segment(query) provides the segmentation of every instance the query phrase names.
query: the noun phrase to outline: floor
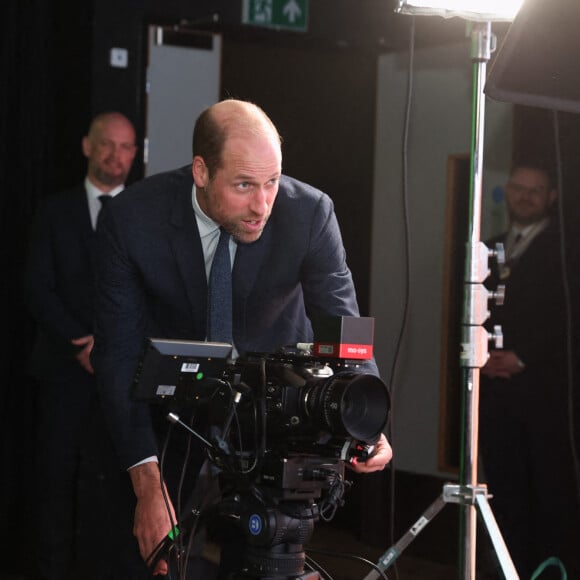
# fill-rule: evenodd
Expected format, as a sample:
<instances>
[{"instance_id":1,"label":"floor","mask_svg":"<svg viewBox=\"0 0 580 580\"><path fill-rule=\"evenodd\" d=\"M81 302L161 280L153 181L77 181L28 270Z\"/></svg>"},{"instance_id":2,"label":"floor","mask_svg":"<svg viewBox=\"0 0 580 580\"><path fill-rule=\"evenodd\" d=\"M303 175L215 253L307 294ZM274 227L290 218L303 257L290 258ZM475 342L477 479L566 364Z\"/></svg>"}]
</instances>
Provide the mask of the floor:
<instances>
[{"instance_id":1,"label":"floor","mask_svg":"<svg viewBox=\"0 0 580 580\"><path fill-rule=\"evenodd\" d=\"M429 512L429 521L401 551L392 565L384 573L391 580L451 580L464 577L459 564L460 531L459 525L462 515L458 505L446 504L434 515L433 507L440 496L445 481L435 478L401 473L397 475L395 508L394 541L387 532L387 528L392 525L389 506L385 503L389 477L386 473L371 480L369 475L355 482L362 489L348 500L331 523L320 522L316 524L312 538L307 547L331 552L335 555L310 554L329 573L322 580L373 580L380 577L369 564L344 556L348 554L364 558L375 565L384 557L393 543L399 542L408 531ZM477 580L499 580L505 578L499 567L489 536L482 523L478 521L475 542L476 546Z\"/></svg>"},{"instance_id":2,"label":"floor","mask_svg":"<svg viewBox=\"0 0 580 580\"><path fill-rule=\"evenodd\" d=\"M362 580L369 576L368 580L380 577L369 564L356 560L355 557L364 558L375 565L386 551L389 545L382 549L370 546L357 539L351 531L321 524L316 528L311 542L308 547L334 553L336 555L324 555L308 551L307 554L323 565L324 569L328 574L321 577L325 580ZM454 564L432 561L402 552L394 564L385 571L385 575L391 580L450 580L458 577L457 568Z\"/></svg>"}]
</instances>

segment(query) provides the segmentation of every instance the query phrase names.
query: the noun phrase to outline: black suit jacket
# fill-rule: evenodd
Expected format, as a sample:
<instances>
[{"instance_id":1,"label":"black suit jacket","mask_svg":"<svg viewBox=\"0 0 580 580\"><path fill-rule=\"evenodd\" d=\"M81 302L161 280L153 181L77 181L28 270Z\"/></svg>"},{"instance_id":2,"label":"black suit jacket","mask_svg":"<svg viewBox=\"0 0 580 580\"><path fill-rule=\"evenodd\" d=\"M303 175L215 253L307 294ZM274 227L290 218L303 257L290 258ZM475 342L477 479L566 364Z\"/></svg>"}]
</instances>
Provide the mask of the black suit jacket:
<instances>
[{"instance_id":1,"label":"black suit jacket","mask_svg":"<svg viewBox=\"0 0 580 580\"><path fill-rule=\"evenodd\" d=\"M92 359L102 383L102 400L122 462L127 467L158 451L147 406L130 400L131 383L145 336L204 341L206 334L206 303L207 285L202 247L192 204L192 174L189 166L149 178L127 189L108 204L101 217L98 235L99 252L96 341ZM355 292L332 203L328 196L310 186L283 176L272 214L260 239L252 244L238 245L233 271L233 312L234 341L239 351L272 352L283 346L313 339L309 316L318 313L337 315L359 315Z\"/></svg>"},{"instance_id":2,"label":"black suit jacket","mask_svg":"<svg viewBox=\"0 0 580 580\"><path fill-rule=\"evenodd\" d=\"M48 197L40 204L31 233L29 256L25 272L25 290L30 311L37 324L37 334L30 360L30 373L40 379L62 379L78 373L80 368L74 356L76 349L69 341L93 333L95 282L95 264L94 255L96 240L91 224L85 188L81 185L70 190Z\"/></svg>"},{"instance_id":3,"label":"black suit jacket","mask_svg":"<svg viewBox=\"0 0 580 580\"><path fill-rule=\"evenodd\" d=\"M563 370L566 350L566 331L568 319L564 290L559 231L555 224L551 224L534 238L523 254L513 263L509 265L509 276L502 280L496 267L486 285L493 290L499 284L505 284L505 304L490 307L491 316L486 326L501 325L504 337L504 349L513 350L526 365L526 376L535 374L538 370L542 370L544 376L548 368L557 371ZM487 242L488 247L493 247L497 241L505 243L507 233ZM569 280L574 288L574 276Z\"/></svg>"}]
</instances>

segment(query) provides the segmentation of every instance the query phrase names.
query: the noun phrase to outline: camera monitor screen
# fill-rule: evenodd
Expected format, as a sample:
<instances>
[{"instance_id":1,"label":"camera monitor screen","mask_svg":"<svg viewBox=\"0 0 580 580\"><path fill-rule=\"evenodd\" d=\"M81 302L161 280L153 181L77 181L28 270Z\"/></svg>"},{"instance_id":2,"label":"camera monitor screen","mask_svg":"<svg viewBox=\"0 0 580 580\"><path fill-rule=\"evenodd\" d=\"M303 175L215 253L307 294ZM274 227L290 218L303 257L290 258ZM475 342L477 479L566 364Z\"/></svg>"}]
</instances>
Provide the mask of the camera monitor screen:
<instances>
[{"instance_id":1,"label":"camera monitor screen","mask_svg":"<svg viewBox=\"0 0 580 580\"><path fill-rule=\"evenodd\" d=\"M208 379L218 379L222 377L232 352L232 345L223 343L147 338L133 381L133 398L137 400L161 403L178 399L188 399L201 389Z\"/></svg>"}]
</instances>

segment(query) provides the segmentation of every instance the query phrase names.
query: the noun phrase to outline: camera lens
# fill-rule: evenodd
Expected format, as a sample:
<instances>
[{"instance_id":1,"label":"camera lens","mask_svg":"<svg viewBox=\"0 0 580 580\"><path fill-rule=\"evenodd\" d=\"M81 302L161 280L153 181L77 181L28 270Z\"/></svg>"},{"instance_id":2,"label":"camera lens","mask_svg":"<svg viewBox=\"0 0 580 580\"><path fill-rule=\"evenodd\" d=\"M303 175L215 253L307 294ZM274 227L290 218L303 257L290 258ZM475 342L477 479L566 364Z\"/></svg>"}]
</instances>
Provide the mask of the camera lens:
<instances>
[{"instance_id":1,"label":"camera lens","mask_svg":"<svg viewBox=\"0 0 580 580\"><path fill-rule=\"evenodd\" d=\"M389 409L389 398L386 386L378 377L371 375L345 372L337 374L316 383L308 388L303 400L305 410L310 419L319 428L330 431L334 436L347 436L364 442L375 443L386 426Z\"/></svg>"}]
</instances>

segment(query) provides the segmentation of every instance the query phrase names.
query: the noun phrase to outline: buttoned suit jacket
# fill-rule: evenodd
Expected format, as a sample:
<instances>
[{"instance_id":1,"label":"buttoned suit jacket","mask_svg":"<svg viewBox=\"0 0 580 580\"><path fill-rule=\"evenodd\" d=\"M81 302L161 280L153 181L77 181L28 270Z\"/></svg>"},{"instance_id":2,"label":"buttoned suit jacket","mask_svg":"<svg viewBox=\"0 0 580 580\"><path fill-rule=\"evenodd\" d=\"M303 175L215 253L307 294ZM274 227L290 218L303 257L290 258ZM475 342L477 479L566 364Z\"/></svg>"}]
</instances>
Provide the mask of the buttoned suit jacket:
<instances>
[{"instance_id":1,"label":"buttoned suit jacket","mask_svg":"<svg viewBox=\"0 0 580 580\"><path fill-rule=\"evenodd\" d=\"M59 380L69 378L83 372L75 358L76 349L70 341L93 333L95 285L95 259L96 237L91 222L84 184L48 197L40 203L31 232L29 254L25 271L24 285L29 309L37 325L36 337L30 357L30 373L38 379Z\"/></svg>"},{"instance_id":2,"label":"buttoned suit jacket","mask_svg":"<svg viewBox=\"0 0 580 580\"><path fill-rule=\"evenodd\" d=\"M566 331L568 316L565 300L559 230L553 222L535 237L520 257L508 266L510 274L503 279L500 275L501 268L495 268L486 285L491 289L497 288L498 284L505 284L505 301L503 305L492 305L490 309L491 313L487 326L501 325L504 339L504 349L514 351L525 364L527 369L521 378L527 380L541 369L544 376L549 368L561 375L564 366L566 347ZM486 242L488 246L493 248L497 242L506 243L507 233ZM574 285L575 275L568 280ZM569 315L574 316L574 308Z\"/></svg>"},{"instance_id":3,"label":"buttoned suit jacket","mask_svg":"<svg viewBox=\"0 0 580 580\"><path fill-rule=\"evenodd\" d=\"M98 233L98 277L96 338L93 360L100 379L103 404L122 463L127 467L158 451L147 405L130 400L131 385L145 336L204 341L206 334L206 307L207 285L203 252L192 203L192 180L191 165L180 169L151 177L125 190L103 210ZM234 343L240 352L272 352L283 346L312 340L311 315L359 315L356 296L332 202L326 194L296 180L283 176L271 215L260 239L251 244L238 244L233 270L233 325Z\"/></svg>"}]
</instances>

